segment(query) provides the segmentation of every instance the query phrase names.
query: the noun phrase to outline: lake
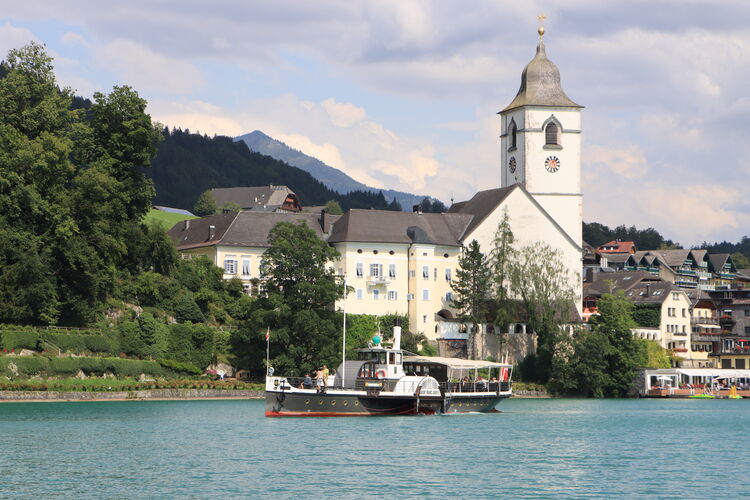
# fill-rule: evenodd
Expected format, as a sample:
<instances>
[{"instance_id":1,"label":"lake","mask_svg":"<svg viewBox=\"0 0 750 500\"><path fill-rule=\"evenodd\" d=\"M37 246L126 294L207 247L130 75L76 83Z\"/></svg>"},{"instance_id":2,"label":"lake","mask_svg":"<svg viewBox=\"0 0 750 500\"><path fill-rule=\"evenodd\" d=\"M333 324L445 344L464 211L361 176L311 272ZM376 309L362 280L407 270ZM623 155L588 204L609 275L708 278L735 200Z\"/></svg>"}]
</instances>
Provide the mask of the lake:
<instances>
[{"instance_id":1,"label":"lake","mask_svg":"<svg viewBox=\"0 0 750 500\"><path fill-rule=\"evenodd\" d=\"M266 418L262 401L183 401L0 403L0 497L137 498L150 497L225 498L234 497L303 498L421 497L554 498L563 496L583 498L695 498L740 497L750 493L748 474L750 470L750 400L634 400L510 399L497 406L503 413L440 416L345 418Z\"/></svg>"}]
</instances>

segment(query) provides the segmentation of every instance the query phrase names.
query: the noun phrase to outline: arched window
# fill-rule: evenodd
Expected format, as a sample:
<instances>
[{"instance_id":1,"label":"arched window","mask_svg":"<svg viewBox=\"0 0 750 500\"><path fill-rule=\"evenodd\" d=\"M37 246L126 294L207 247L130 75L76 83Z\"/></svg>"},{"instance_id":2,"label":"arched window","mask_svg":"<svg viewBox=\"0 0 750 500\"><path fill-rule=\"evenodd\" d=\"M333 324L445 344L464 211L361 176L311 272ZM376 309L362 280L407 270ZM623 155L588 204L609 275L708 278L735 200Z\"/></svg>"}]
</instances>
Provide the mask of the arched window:
<instances>
[{"instance_id":1,"label":"arched window","mask_svg":"<svg viewBox=\"0 0 750 500\"><path fill-rule=\"evenodd\" d=\"M509 149L515 149L517 146L517 127L514 120L512 119L508 129Z\"/></svg>"},{"instance_id":2,"label":"arched window","mask_svg":"<svg viewBox=\"0 0 750 500\"><path fill-rule=\"evenodd\" d=\"M558 125L553 122L551 122L546 125L545 131L546 145L559 145L559 129Z\"/></svg>"}]
</instances>

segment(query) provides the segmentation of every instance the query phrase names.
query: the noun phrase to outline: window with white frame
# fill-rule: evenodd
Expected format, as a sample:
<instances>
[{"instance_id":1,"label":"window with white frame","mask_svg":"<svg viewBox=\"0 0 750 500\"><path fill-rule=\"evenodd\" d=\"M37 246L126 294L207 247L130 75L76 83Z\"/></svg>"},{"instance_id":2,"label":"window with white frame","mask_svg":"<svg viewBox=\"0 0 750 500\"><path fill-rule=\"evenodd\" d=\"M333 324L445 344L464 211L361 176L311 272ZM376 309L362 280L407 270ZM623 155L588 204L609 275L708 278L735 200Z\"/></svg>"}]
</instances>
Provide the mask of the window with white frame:
<instances>
[{"instance_id":1,"label":"window with white frame","mask_svg":"<svg viewBox=\"0 0 750 500\"><path fill-rule=\"evenodd\" d=\"M357 262L356 265L356 277L360 278L363 277L363 263L359 262Z\"/></svg>"},{"instance_id":2,"label":"window with white frame","mask_svg":"<svg viewBox=\"0 0 750 500\"><path fill-rule=\"evenodd\" d=\"M358 300L362 300L364 297L364 290L362 289L357 289L356 292L356 297Z\"/></svg>"},{"instance_id":3,"label":"window with white frame","mask_svg":"<svg viewBox=\"0 0 750 500\"><path fill-rule=\"evenodd\" d=\"M379 294L380 294L379 290L375 289L372 291L373 299L374 300L379 300Z\"/></svg>"},{"instance_id":4,"label":"window with white frame","mask_svg":"<svg viewBox=\"0 0 750 500\"><path fill-rule=\"evenodd\" d=\"M388 292L388 300L397 300L398 296L398 292L393 290L389 291Z\"/></svg>"},{"instance_id":5,"label":"window with white frame","mask_svg":"<svg viewBox=\"0 0 750 500\"><path fill-rule=\"evenodd\" d=\"M430 290L428 289L423 289L422 296L423 300L425 300L426 301L430 299Z\"/></svg>"},{"instance_id":6,"label":"window with white frame","mask_svg":"<svg viewBox=\"0 0 750 500\"><path fill-rule=\"evenodd\" d=\"M429 266L423 266L422 272L424 280L425 279L429 279Z\"/></svg>"},{"instance_id":7,"label":"window with white frame","mask_svg":"<svg viewBox=\"0 0 750 500\"><path fill-rule=\"evenodd\" d=\"M452 302L453 298L453 296L451 292L447 292L445 295L445 301L449 303Z\"/></svg>"},{"instance_id":8,"label":"window with white frame","mask_svg":"<svg viewBox=\"0 0 750 500\"><path fill-rule=\"evenodd\" d=\"M242 275L244 276L248 276L251 274L250 259L249 257L243 257L242 262Z\"/></svg>"},{"instance_id":9,"label":"window with white frame","mask_svg":"<svg viewBox=\"0 0 750 500\"><path fill-rule=\"evenodd\" d=\"M445 271L445 280L447 281L451 281L452 279L452 269L450 268L446 268Z\"/></svg>"},{"instance_id":10,"label":"window with white frame","mask_svg":"<svg viewBox=\"0 0 750 500\"><path fill-rule=\"evenodd\" d=\"M396 264L389 264L389 277L392 278L396 278Z\"/></svg>"},{"instance_id":11,"label":"window with white frame","mask_svg":"<svg viewBox=\"0 0 750 500\"><path fill-rule=\"evenodd\" d=\"M379 278L382 277L382 264L370 264L370 276L375 278Z\"/></svg>"},{"instance_id":12,"label":"window with white frame","mask_svg":"<svg viewBox=\"0 0 750 500\"><path fill-rule=\"evenodd\" d=\"M237 270L237 262L235 256L231 255L225 256L224 265L225 274L236 274Z\"/></svg>"}]
</instances>

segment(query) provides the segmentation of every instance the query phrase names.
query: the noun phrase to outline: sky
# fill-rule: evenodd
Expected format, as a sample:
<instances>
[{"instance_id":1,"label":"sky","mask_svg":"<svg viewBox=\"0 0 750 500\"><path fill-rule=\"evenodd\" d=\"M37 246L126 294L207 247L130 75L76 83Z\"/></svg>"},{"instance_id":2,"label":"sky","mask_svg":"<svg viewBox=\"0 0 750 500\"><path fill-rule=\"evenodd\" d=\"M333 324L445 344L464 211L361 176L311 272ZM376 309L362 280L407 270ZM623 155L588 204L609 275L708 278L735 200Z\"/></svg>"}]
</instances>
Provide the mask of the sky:
<instances>
[{"instance_id":1,"label":"sky","mask_svg":"<svg viewBox=\"0 0 750 500\"><path fill-rule=\"evenodd\" d=\"M666 237L687 245L750 236L750 163L741 158L750 158L750 3L745 0L568 0L562 1L518 0L384 0L164 1L142 0L114 1L0 0L0 55L34 40L45 44L55 64L58 81L83 96L110 91L114 85L132 85L149 103L148 111L156 122L204 133L236 136L258 129L370 185L435 196L447 203L469 199L476 191L500 186L500 120L496 114L515 97L523 68L535 54L537 14L545 14L547 55L561 71L563 89L583 110L582 178L585 220L613 226L621 224L655 228Z\"/></svg>"}]
</instances>

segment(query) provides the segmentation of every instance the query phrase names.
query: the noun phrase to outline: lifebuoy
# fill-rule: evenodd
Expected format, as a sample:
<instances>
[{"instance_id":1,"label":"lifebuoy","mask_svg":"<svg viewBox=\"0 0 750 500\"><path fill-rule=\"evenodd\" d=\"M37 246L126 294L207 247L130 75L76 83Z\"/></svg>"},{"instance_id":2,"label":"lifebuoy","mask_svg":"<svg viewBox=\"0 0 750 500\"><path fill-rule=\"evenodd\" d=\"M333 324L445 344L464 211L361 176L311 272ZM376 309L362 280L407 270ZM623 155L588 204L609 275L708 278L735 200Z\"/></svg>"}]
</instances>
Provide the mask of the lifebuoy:
<instances>
[{"instance_id":1,"label":"lifebuoy","mask_svg":"<svg viewBox=\"0 0 750 500\"><path fill-rule=\"evenodd\" d=\"M385 369L380 369L375 372L375 377L379 379L385 378L387 375L387 373Z\"/></svg>"}]
</instances>

